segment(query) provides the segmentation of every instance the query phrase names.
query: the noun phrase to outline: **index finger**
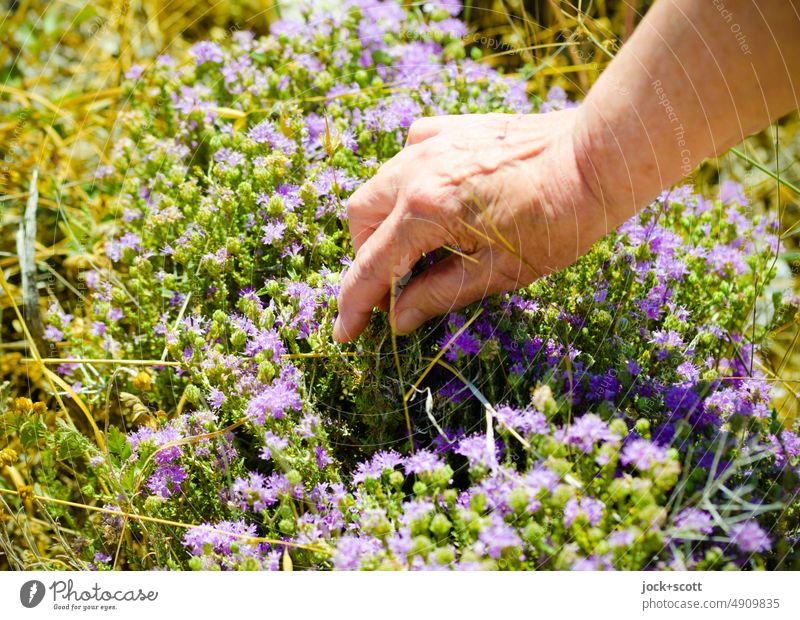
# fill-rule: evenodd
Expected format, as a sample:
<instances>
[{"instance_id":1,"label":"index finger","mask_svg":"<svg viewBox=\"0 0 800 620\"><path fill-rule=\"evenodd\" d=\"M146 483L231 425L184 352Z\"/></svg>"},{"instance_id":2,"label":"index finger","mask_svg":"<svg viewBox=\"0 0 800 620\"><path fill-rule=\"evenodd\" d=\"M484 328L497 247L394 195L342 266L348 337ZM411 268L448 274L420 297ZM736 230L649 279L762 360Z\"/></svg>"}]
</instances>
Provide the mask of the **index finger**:
<instances>
[{"instance_id":1,"label":"index finger","mask_svg":"<svg viewBox=\"0 0 800 620\"><path fill-rule=\"evenodd\" d=\"M368 323L373 309L381 303L391 291L392 283L406 275L425 252L435 249L441 245L429 221L412 217L398 209L392 212L360 249L342 284L338 304L339 313L334 327L333 338L340 342L347 342L357 337Z\"/></svg>"},{"instance_id":2,"label":"index finger","mask_svg":"<svg viewBox=\"0 0 800 620\"><path fill-rule=\"evenodd\" d=\"M346 204L351 240L356 255L363 245L392 211L396 203L400 188L397 174L399 153L383 165L371 179L359 187L347 200Z\"/></svg>"}]
</instances>

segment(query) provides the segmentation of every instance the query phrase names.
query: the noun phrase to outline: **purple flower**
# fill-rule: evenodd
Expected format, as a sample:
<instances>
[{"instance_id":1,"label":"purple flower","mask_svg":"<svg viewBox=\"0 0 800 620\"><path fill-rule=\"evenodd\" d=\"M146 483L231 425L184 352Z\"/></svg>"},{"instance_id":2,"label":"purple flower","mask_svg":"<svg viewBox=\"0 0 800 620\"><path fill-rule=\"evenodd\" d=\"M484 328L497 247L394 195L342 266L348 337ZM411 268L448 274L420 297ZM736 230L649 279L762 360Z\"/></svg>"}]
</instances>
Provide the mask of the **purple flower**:
<instances>
[{"instance_id":1,"label":"purple flower","mask_svg":"<svg viewBox=\"0 0 800 620\"><path fill-rule=\"evenodd\" d=\"M125 78L129 80L135 81L139 79L142 75L144 71L144 67L139 64L133 64L125 73Z\"/></svg>"},{"instance_id":2,"label":"purple flower","mask_svg":"<svg viewBox=\"0 0 800 620\"><path fill-rule=\"evenodd\" d=\"M438 9L446 11L452 16L456 16L462 11L462 4L461 0L430 0L426 3L434 9Z\"/></svg>"},{"instance_id":3,"label":"purple flower","mask_svg":"<svg viewBox=\"0 0 800 620\"><path fill-rule=\"evenodd\" d=\"M602 442L606 442L614 444L618 443L619 437L611 432L607 424L598 416L594 414L585 414L574 422L566 431L565 438L567 443L578 446L583 452L588 453L592 451L597 443Z\"/></svg>"},{"instance_id":4,"label":"purple flower","mask_svg":"<svg viewBox=\"0 0 800 620\"><path fill-rule=\"evenodd\" d=\"M226 396L217 388L215 387L210 390L209 397L209 402L212 408L216 410L220 409L226 400Z\"/></svg>"},{"instance_id":5,"label":"purple flower","mask_svg":"<svg viewBox=\"0 0 800 620\"><path fill-rule=\"evenodd\" d=\"M445 463L435 454L427 450L418 450L415 454L410 456L405 459L405 470L407 474L419 474L432 472L443 467Z\"/></svg>"},{"instance_id":6,"label":"purple flower","mask_svg":"<svg viewBox=\"0 0 800 620\"><path fill-rule=\"evenodd\" d=\"M642 471L646 471L652 468L656 465L663 464L667 458L667 453L665 449L645 439L637 439L627 444L623 450L620 459L623 465L633 464L637 468Z\"/></svg>"},{"instance_id":7,"label":"purple flower","mask_svg":"<svg viewBox=\"0 0 800 620\"><path fill-rule=\"evenodd\" d=\"M273 451L280 451L288 448L289 442L287 438L277 436L273 432L268 430L264 436L264 444L260 452L261 459L268 460L272 459Z\"/></svg>"},{"instance_id":8,"label":"purple flower","mask_svg":"<svg viewBox=\"0 0 800 620\"><path fill-rule=\"evenodd\" d=\"M321 470L333 463L333 459L331 459L326 450L321 446L315 446L314 451L315 460L317 467Z\"/></svg>"},{"instance_id":9,"label":"purple flower","mask_svg":"<svg viewBox=\"0 0 800 620\"><path fill-rule=\"evenodd\" d=\"M277 381L266 387L254 397L250 401L247 408L247 414L253 422L260 425L264 424L267 414L276 419L282 418L287 410L297 411L301 409L302 403L296 389L285 381Z\"/></svg>"},{"instance_id":10,"label":"purple flower","mask_svg":"<svg viewBox=\"0 0 800 620\"><path fill-rule=\"evenodd\" d=\"M493 467L497 462L497 446L492 442L491 449L487 442L487 438L485 434L476 434L469 437L462 439L454 450L455 453L465 456L468 460L471 467L483 466L484 467Z\"/></svg>"},{"instance_id":11,"label":"purple flower","mask_svg":"<svg viewBox=\"0 0 800 620\"><path fill-rule=\"evenodd\" d=\"M500 558L504 550L510 548L516 548L521 546L521 540L513 528L504 522L500 516L493 513L490 517L490 525L481 530L478 537L489 557L496 559Z\"/></svg>"},{"instance_id":12,"label":"purple flower","mask_svg":"<svg viewBox=\"0 0 800 620\"><path fill-rule=\"evenodd\" d=\"M590 376L590 393L593 399L599 401L606 400L611 401L615 399L621 391L621 384L617 378L615 369L611 369L602 375Z\"/></svg>"},{"instance_id":13,"label":"purple flower","mask_svg":"<svg viewBox=\"0 0 800 620\"><path fill-rule=\"evenodd\" d=\"M548 431L547 419L543 413L532 409L518 410L502 404L495 409L495 418L502 424L508 427L526 434L534 434L545 435Z\"/></svg>"},{"instance_id":14,"label":"purple flower","mask_svg":"<svg viewBox=\"0 0 800 620\"><path fill-rule=\"evenodd\" d=\"M749 205L749 201L745 195L743 186L735 181L725 180L719 185L719 200L724 204L737 204L743 206Z\"/></svg>"},{"instance_id":15,"label":"purple flower","mask_svg":"<svg viewBox=\"0 0 800 620\"><path fill-rule=\"evenodd\" d=\"M481 348L481 342L467 330L454 338L455 334L465 323L465 319L462 315L451 314L448 319L448 333L443 338L439 348L446 349L445 358L452 362L455 362L459 353L466 356L470 356L479 355Z\"/></svg>"},{"instance_id":16,"label":"purple flower","mask_svg":"<svg viewBox=\"0 0 800 620\"><path fill-rule=\"evenodd\" d=\"M188 476L184 468L178 464L170 463L156 469L152 476L147 480L147 487L155 494L165 498L171 497L174 492L177 491L180 485Z\"/></svg>"},{"instance_id":17,"label":"purple flower","mask_svg":"<svg viewBox=\"0 0 800 620\"><path fill-rule=\"evenodd\" d=\"M215 153L214 160L218 165L220 170L227 170L242 165L246 160L246 156L242 153L229 148L222 148Z\"/></svg>"},{"instance_id":18,"label":"purple flower","mask_svg":"<svg viewBox=\"0 0 800 620\"><path fill-rule=\"evenodd\" d=\"M608 538L609 544L613 547L629 547L634 543L637 537L637 532L633 529L626 529L624 530L618 530L613 532Z\"/></svg>"},{"instance_id":19,"label":"purple flower","mask_svg":"<svg viewBox=\"0 0 800 620\"><path fill-rule=\"evenodd\" d=\"M280 360L280 356L285 353L285 348L279 333L273 329L265 329L254 331L245 348L245 354L252 357L259 353L265 352L270 354L270 358L276 362Z\"/></svg>"},{"instance_id":20,"label":"purple flower","mask_svg":"<svg viewBox=\"0 0 800 620\"><path fill-rule=\"evenodd\" d=\"M402 506L403 510L400 520L404 525L410 525L416 522L424 521L435 509L433 503L424 499L416 499L404 502Z\"/></svg>"},{"instance_id":21,"label":"purple flower","mask_svg":"<svg viewBox=\"0 0 800 620\"><path fill-rule=\"evenodd\" d=\"M368 478L379 479L384 471L393 470L397 466L402 464L405 460L401 455L394 451L380 451L373 455L370 460L359 463L353 478L353 484L359 484L363 482Z\"/></svg>"},{"instance_id":22,"label":"purple flower","mask_svg":"<svg viewBox=\"0 0 800 620\"><path fill-rule=\"evenodd\" d=\"M741 275L747 271L747 264L743 255L739 249L726 245L721 244L714 247L707 255L706 261L710 268L716 271L718 275L725 276L728 270L737 275Z\"/></svg>"},{"instance_id":23,"label":"purple flower","mask_svg":"<svg viewBox=\"0 0 800 620\"><path fill-rule=\"evenodd\" d=\"M684 508L675 518L674 524L676 529L682 532L695 533L707 535L713 531L713 522L711 516L706 512L702 510L694 508Z\"/></svg>"},{"instance_id":24,"label":"purple flower","mask_svg":"<svg viewBox=\"0 0 800 620\"><path fill-rule=\"evenodd\" d=\"M784 428L778 435L770 435L770 446L776 457L776 461L779 466L785 465L787 461L796 459L800 454L800 436L796 433Z\"/></svg>"},{"instance_id":25,"label":"purple flower","mask_svg":"<svg viewBox=\"0 0 800 620\"><path fill-rule=\"evenodd\" d=\"M687 360L679 364L676 370L677 374L682 378L684 383L695 384L699 379L699 372L696 366L691 361Z\"/></svg>"},{"instance_id":26,"label":"purple flower","mask_svg":"<svg viewBox=\"0 0 800 620\"><path fill-rule=\"evenodd\" d=\"M44 334L44 338L49 341L54 342L58 342L62 341L64 337L64 333L56 327L49 325L45 330Z\"/></svg>"},{"instance_id":27,"label":"purple flower","mask_svg":"<svg viewBox=\"0 0 800 620\"><path fill-rule=\"evenodd\" d=\"M671 348L677 347L683 345L683 339L678 333L673 330L657 330L652 333L652 337L649 342L661 346Z\"/></svg>"},{"instance_id":28,"label":"purple flower","mask_svg":"<svg viewBox=\"0 0 800 620\"><path fill-rule=\"evenodd\" d=\"M368 108L364 114L365 126L370 130L391 133L399 129L407 129L413 121L422 115L421 105L409 95L400 94L391 98L388 102L381 102L373 108Z\"/></svg>"},{"instance_id":29,"label":"purple flower","mask_svg":"<svg viewBox=\"0 0 800 620\"><path fill-rule=\"evenodd\" d=\"M768 551L771 547L771 541L767 535L755 520L751 520L736 524L730 530L731 541L743 551L748 553L764 551Z\"/></svg>"},{"instance_id":30,"label":"purple flower","mask_svg":"<svg viewBox=\"0 0 800 620\"><path fill-rule=\"evenodd\" d=\"M289 139L274 126L271 121L266 120L254 126L249 130L248 135L252 140L258 144L267 144L272 148L281 151L290 156L296 152L297 145Z\"/></svg>"},{"instance_id":31,"label":"purple flower","mask_svg":"<svg viewBox=\"0 0 800 620\"><path fill-rule=\"evenodd\" d=\"M573 497L568 500L564 509L564 524L566 528L570 527L575 520L582 516L593 526L597 526L602 518L604 513L605 505L602 501L589 497L585 497L580 500Z\"/></svg>"},{"instance_id":32,"label":"purple flower","mask_svg":"<svg viewBox=\"0 0 800 620\"><path fill-rule=\"evenodd\" d=\"M183 544L192 555L199 556L209 553L214 553L229 557L232 553L231 544L235 542L239 543L243 535L253 537L257 536L256 526L252 524L246 524L243 519L235 522L224 521L214 524L203 523L200 527L189 529L183 537Z\"/></svg>"},{"instance_id":33,"label":"purple flower","mask_svg":"<svg viewBox=\"0 0 800 620\"><path fill-rule=\"evenodd\" d=\"M285 223L277 221L269 222L262 227L263 234L262 239L263 243L267 245L272 245L277 240L281 239L286 227Z\"/></svg>"},{"instance_id":34,"label":"purple flower","mask_svg":"<svg viewBox=\"0 0 800 620\"><path fill-rule=\"evenodd\" d=\"M221 63L224 59L220 46L215 43L207 41L202 41L197 43L190 48L189 52L195 59L198 66L208 62Z\"/></svg>"},{"instance_id":35,"label":"purple flower","mask_svg":"<svg viewBox=\"0 0 800 620\"><path fill-rule=\"evenodd\" d=\"M361 566L362 559L379 550L382 546L379 540L372 538L367 538L350 535L342 536L338 541L337 547L333 557L333 565L335 570L358 570Z\"/></svg>"}]
</instances>

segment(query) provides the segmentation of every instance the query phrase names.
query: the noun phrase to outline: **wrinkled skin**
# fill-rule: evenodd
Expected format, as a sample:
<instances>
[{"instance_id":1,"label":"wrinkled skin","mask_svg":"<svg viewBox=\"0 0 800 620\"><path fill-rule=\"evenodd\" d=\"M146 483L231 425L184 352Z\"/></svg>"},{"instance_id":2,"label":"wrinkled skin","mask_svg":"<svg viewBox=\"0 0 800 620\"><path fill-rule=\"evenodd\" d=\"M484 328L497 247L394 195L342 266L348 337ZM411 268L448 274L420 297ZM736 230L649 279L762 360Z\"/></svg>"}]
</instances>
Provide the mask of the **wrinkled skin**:
<instances>
[{"instance_id":1,"label":"wrinkled skin","mask_svg":"<svg viewBox=\"0 0 800 620\"><path fill-rule=\"evenodd\" d=\"M356 191L346 203L356 257L343 282L334 337L343 342L357 337L369 321L373 308L391 309L390 319L399 333L409 333L427 320L492 294L516 289L548 273L570 265L618 221L608 222L596 190L587 180L593 177L580 162L582 150L576 126L581 111L573 109L545 114L517 115L495 114L434 117L420 119L411 126L406 147L380 169L376 176ZM390 292L393 282L400 282L422 255L444 246L458 251L411 279L392 303Z\"/></svg>"}]
</instances>

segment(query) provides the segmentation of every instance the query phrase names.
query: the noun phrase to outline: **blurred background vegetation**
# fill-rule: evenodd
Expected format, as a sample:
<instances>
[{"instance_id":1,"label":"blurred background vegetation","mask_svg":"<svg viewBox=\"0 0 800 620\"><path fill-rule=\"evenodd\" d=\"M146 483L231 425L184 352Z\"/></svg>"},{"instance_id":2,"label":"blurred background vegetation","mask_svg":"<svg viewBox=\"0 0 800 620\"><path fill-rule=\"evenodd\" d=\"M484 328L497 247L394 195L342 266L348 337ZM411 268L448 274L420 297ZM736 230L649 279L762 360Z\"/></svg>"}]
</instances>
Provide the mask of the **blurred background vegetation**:
<instances>
[{"instance_id":1,"label":"blurred background vegetation","mask_svg":"<svg viewBox=\"0 0 800 620\"><path fill-rule=\"evenodd\" d=\"M245 29L264 35L273 20L298 9L292 2L275 3L268 0L213 0L209 3L184 0L0 0L0 272L0 401L11 395L49 402L53 395L38 366L21 362L27 355L25 327L13 308L24 303L16 237L31 196L36 210L35 278L33 285L42 312L51 300L80 294L72 275L83 266L103 258L94 250L101 231L87 222L103 222L107 198L94 191L93 178L98 165L108 163L117 117L126 105L120 83L125 71L134 63L147 64L160 54L175 52L201 38L224 39L234 30ZM571 98L580 100L634 29L653 0L465 0L462 16L470 26L470 43L482 51L482 61L528 78L530 94L544 98L552 87L562 87ZM739 146L739 152L705 162L692 180L702 191L714 196L720 183L729 179L742 182L756 214L770 209L780 214L786 250L778 262L778 277L765 297L781 291L797 291L796 274L800 274L800 214L796 187L800 184L798 118L793 114ZM800 376L800 318L792 317L762 345L765 370L775 383L775 404L783 416L798 416ZM0 472L11 484L19 473L5 468ZM0 449L7 447L0 417Z\"/></svg>"}]
</instances>

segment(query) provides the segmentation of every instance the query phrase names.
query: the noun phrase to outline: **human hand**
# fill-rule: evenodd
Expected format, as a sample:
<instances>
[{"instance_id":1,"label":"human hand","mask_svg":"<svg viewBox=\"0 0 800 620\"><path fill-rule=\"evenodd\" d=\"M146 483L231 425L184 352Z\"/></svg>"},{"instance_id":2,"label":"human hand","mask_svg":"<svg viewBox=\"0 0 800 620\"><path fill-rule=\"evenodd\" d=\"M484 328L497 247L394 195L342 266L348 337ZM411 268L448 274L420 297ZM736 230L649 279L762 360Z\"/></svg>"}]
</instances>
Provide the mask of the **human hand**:
<instances>
[{"instance_id":1,"label":"human hand","mask_svg":"<svg viewBox=\"0 0 800 620\"><path fill-rule=\"evenodd\" d=\"M411 126L406 147L349 198L347 205L351 236L356 255L342 285L333 337L342 343L356 338L365 327L375 306L388 311L392 284L404 277L424 254L446 246L456 252L411 279L391 307L390 319L398 333L409 333L427 320L492 294L517 289L548 273L571 264L618 221L607 222L598 194L587 180L584 149L577 130L580 108L544 114L518 115L494 114L433 117L420 119Z\"/></svg>"}]
</instances>

